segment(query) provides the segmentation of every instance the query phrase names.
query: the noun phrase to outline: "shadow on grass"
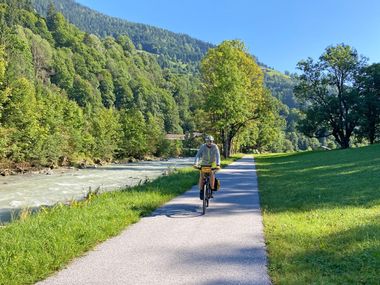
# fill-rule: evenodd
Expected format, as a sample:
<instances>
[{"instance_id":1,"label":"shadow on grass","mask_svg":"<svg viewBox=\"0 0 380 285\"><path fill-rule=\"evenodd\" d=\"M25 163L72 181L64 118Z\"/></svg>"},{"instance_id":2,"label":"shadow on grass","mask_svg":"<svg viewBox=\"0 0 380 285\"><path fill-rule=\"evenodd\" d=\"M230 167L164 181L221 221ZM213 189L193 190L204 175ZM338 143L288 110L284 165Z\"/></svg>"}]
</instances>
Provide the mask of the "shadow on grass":
<instances>
[{"instance_id":1,"label":"shadow on grass","mask_svg":"<svg viewBox=\"0 0 380 285\"><path fill-rule=\"evenodd\" d=\"M301 281L307 284L380 284L380 224L370 224L359 226L330 235L324 238L315 238L310 241L311 245L310 250L299 252L287 258L287 264L302 264L302 267L299 266L295 267L296 272L287 272L296 277L305 276L310 279L301 280L297 279L298 282ZM281 269L282 264L276 264L277 269L284 274L291 269Z\"/></svg>"},{"instance_id":2,"label":"shadow on grass","mask_svg":"<svg viewBox=\"0 0 380 285\"><path fill-rule=\"evenodd\" d=\"M260 157L256 158L259 177L259 184L262 195L262 203L264 208L272 212L291 211L302 211L321 208L348 206L359 206L370 207L380 203L380 146L373 146L368 148L332 151L328 152L309 152L284 156L268 157Z\"/></svg>"}]
</instances>

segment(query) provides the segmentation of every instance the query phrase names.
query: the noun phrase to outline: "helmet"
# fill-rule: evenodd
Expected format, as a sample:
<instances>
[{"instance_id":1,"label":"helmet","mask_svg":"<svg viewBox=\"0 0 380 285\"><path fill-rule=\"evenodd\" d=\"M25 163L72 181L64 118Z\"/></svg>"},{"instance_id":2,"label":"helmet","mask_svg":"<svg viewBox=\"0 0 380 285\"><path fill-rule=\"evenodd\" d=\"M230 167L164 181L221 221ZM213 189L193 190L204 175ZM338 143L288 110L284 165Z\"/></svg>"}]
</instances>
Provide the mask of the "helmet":
<instances>
[{"instance_id":1,"label":"helmet","mask_svg":"<svg viewBox=\"0 0 380 285\"><path fill-rule=\"evenodd\" d=\"M214 140L213 136L209 135L207 135L205 139L206 142L210 141L211 142L215 141Z\"/></svg>"}]
</instances>

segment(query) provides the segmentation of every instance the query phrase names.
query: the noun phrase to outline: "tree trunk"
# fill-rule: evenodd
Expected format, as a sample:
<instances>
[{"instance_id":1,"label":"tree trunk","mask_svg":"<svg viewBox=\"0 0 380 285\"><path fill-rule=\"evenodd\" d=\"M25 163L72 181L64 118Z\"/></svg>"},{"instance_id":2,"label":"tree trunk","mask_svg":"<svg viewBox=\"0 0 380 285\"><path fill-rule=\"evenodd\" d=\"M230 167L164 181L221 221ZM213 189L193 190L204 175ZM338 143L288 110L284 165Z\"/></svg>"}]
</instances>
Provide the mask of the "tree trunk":
<instances>
[{"instance_id":1,"label":"tree trunk","mask_svg":"<svg viewBox=\"0 0 380 285\"><path fill-rule=\"evenodd\" d=\"M375 138L375 131L376 127L374 123L373 122L372 120L369 124L368 139L369 137L370 144L374 144Z\"/></svg>"},{"instance_id":2,"label":"tree trunk","mask_svg":"<svg viewBox=\"0 0 380 285\"><path fill-rule=\"evenodd\" d=\"M229 150L230 152L230 147L228 138L226 138L224 142L223 149L223 154L225 158L228 158L230 155Z\"/></svg>"},{"instance_id":3,"label":"tree trunk","mask_svg":"<svg viewBox=\"0 0 380 285\"><path fill-rule=\"evenodd\" d=\"M349 148L350 136L344 136L346 137L342 138L341 144L341 148L344 149L345 149Z\"/></svg>"}]
</instances>

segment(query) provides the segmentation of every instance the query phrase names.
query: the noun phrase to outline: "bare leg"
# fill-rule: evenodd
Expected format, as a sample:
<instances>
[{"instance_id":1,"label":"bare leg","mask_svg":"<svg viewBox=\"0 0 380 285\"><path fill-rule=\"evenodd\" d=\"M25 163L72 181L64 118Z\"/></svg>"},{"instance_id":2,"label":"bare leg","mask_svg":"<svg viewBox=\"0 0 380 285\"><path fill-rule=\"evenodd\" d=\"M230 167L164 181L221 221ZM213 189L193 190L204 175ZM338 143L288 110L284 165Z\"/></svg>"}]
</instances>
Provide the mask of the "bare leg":
<instances>
[{"instance_id":1,"label":"bare leg","mask_svg":"<svg viewBox=\"0 0 380 285\"><path fill-rule=\"evenodd\" d=\"M203 175L204 174L200 173L199 181L198 186L199 184L199 189L202 190L204 185L203 184Z\"/></svg>"},{"instance_id":2,"label":"bare leg","mask_svg":"<svg viewBox=\"0 0 380 285\"><path fill-rule=\"evenodd\" d=\"M212 190L213 188L214 190L215 180L215 173L216 172L212 171L210 176L211 180L210 182Z\"/></svg>"}]
</instances>

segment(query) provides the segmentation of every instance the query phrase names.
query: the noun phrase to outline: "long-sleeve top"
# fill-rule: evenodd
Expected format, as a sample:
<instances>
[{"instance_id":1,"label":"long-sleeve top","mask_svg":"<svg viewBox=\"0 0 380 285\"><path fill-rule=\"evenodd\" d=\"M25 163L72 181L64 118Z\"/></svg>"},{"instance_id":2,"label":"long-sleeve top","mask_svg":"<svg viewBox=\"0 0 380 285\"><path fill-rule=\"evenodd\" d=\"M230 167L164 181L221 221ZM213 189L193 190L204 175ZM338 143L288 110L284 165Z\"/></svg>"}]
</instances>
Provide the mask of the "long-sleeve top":
<instances>
[{"instance_id":1,"label":"long-sleeve top","mask_svg":"<svg viewBox=\"0 0 380 285\"><path fill-rule=\"evenodd\" d=\"M198 165L199 161L201 162L201 165L211 165L215 164L219 166L220 164L220 154L218 146L215 144L211 144L210 148L209 146L208 148L207 144L203 144L199 149L196 155L195 160L195 165Z\"/></svg>"}]
</instances>

